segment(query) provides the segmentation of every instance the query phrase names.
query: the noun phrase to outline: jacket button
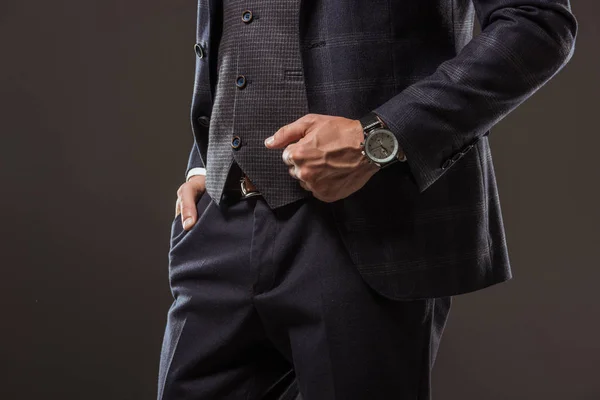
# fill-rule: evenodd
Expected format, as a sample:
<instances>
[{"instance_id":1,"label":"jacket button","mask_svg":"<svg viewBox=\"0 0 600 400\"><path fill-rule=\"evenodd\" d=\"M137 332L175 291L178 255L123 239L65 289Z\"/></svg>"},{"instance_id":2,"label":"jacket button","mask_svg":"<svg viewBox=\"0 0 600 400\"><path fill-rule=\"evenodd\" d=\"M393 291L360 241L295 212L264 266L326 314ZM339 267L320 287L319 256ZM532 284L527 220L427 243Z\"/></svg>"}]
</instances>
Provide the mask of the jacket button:
<instances>
[{"instance_id":1,"label":"jacket button","mask_svg":"<svg viewBox=\"0 0 600 400\"><path fill-rule=\"evenodd\" d=\"M206 116L202 116L197 119L197 120L200 125L205 127L209 126L210 120L210 118Z\"/></svg>"},{"instance_id":2,"label":"jacket button","mask_svg":"<svg viewBox=\"0 0 600 400\"><path fill-rule=\"evenodd\" d=\"M204 52L200 44L196 43L194 46L195 52L198 58L203 58L204 56Z\"/></svg>"},{"instance_id":3,"label":"jacket button","mask_svg":"<svg viewBox=\"0 0 600 400\"><path fill-rule=\"evenodd\" d=\"M236 150L240 148L241 146L241 140L239 136L234 136L232 139L231 144L232 148Z\"/></svg>"},{"instance_id":4,"label":"jacket button","mask_svg":"<svg viewBox=\"0 0 600 400\"><path fill-rule=\"evenodd\" d=\"M450 167L454 162L452 159L448 159L442 164L441 168L444 169L446 169Z\"/></svg>"},{"instance_id":5,"label":"jacket button","mask_svg":"<svg viewBox=\"0 0 600 400\"><path fill-rule=\"evenodd\" d=\"M247 81L244 75L239 75L236 79L236 86L240 89L244 89L242 88L246 87Z\"/></svg>"},{"instance_id":6,"label":"jacket button","mask_svg":"<svg viewBox=\"0 0 600 400\"><path fill-rule=\"evenodd\" d=\"M245 10L242 15L242 20L243 22L248 24L249 23L253 20L253 15L251 11L249 10Z\"/></svg>"}]
</instances>

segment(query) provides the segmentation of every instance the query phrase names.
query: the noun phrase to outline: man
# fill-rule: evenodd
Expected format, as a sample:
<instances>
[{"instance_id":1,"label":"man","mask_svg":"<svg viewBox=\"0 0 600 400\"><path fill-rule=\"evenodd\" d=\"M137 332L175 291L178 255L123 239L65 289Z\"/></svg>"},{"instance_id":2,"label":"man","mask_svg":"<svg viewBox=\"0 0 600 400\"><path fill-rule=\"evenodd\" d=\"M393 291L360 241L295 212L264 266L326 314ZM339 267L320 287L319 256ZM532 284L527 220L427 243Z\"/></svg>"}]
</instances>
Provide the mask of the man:
<instances>
[{"instance_id":1,"label":"man","mask_svg":"<svg viewBox=\"0 0 600 400\"><path fill-rule=\"evenodd\" d=\"M158 399L260 399L293 398L299 391L303 399L429 399L431 371L453 296L482 289L512 278L488 138L490 128L524 101L559 71L572 56L577 28L568 0L333 0L227 1L199 0L196 45L197 64L191 114L194 141L186 172L186 182L179 188L169 254L169 278L175 300L169 312L160 365ZM474 14L480 21L482 32L472 39Z\"/></svg>"}]
</instances>

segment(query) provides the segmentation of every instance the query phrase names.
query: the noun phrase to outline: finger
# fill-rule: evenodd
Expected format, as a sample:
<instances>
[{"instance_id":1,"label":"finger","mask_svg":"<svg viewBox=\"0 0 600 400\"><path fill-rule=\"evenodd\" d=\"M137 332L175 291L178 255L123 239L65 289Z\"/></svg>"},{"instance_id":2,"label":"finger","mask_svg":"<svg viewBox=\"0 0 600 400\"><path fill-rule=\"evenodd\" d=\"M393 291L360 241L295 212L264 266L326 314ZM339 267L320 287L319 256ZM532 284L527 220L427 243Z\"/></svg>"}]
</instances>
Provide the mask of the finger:
<instances>
[{"instance_id":1,"label":"finger","mask_svg":"<svg viewBox=\"0 0 600 400\"><path fill-rule=\"evenodd\" d=\"M285 149L282 154L282 158L284 163L289 166L295 166L295 161L291 153L293 145L288 145Z\"/></svg>"},{"instance_id":2,"label":"finger","mask_svg":"<svg viewBox=\"0 0 600 400\"><path fill-rule=\"evenodd\" d=\"M182 224L184 229L188 230L194 225L197 216L196 201L198 190L194 186L188 182L183 184L178 191L178 196L180 200L180 205Z\"/></svg>"},{"instance_id":3,"label":"finger","mask_svg":"<svg viewBox=\"0 0 600 400\"><path fill-rule=\"evenodd\" d=\"M198 175L190 178L185 186L191 188L189 191L190 195L187 195L187 191L184 191L184 195L182 197L182 203L181 207L182 213L182 218L184 229L188 230L192 228L197 221L198 214L197 211L197 206L199 199L205 191L205 183L206 179L205 175ZM184 205L184 200L185 202L185 208Z\"/></svg>"},{"instance_id":4,"label":"finger","mask_svg":"<svg viewBox=\"0 0 600 400\"><path fill-rule=\"evenodd\" d=\"M175 208L175 217L176 217L180 214L181 210L181 202L179 197L177 197Z\"/></svg>"},{"instance_id":5,"label":"finger","mask_svg":"<svg viewBox=\"0 0 600 400\"><path fill-rule=\"evenodd\" d=\"M294 179L298 179L295 172L295 167L293 166L288 168L288 172Z\"/></svg>"},{"instance_id":6,"label":"finger","mask_svg":"<svg viewBox=\"0 0 600 400\"><path fill-rule=\"evenodd\" d=\"M289 174L295 179L302 181L302 177L300 176L301 168L296 165L294 165L288 168L288 170Z\"/></svg>"},{"instance_id":7,"label":"finger","mask_svg":"<svg viewBox=\"0 0 600 400\"><path fill-rule=\"evenodd\" d=\"M310 125L308 121L300 119L289 124L283 126L275 132L273 136L265 140L265 145L269 148L280 148L284 147L289 144L296 142L305 136L307 130Z\"/></svg>"}]
</instances>

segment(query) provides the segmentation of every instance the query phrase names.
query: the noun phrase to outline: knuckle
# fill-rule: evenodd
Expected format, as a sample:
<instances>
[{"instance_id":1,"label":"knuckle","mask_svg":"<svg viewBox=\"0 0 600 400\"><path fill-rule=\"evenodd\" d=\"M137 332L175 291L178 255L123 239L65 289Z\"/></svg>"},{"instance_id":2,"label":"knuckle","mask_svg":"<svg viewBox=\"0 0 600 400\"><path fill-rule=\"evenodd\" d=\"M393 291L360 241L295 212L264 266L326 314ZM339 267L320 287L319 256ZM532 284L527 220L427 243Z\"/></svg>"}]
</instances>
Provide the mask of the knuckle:
<instances>
[{"instance_id":1,"label":"knuckle","mask_svg":"<svg viewBox=\"0 0 600 400\"><path fill-rule=\"evenodd\" d=\"M287 126L288 125L285 125L281 127L280 128L276 134L274 135L276 140L280 140L281 138L285 137L286 134L288 129Z\"/></svg>"},{"instance_id":2,"label":"knuckle","mask_svg":"<svg viewBox=\"0 0 600 400\"><path fill-rule=\"evenodd\" d=\"M205 190L205 186L203 185L197 185L195 188L194 195L195 199L198 199L202 194Z\"/></svg>"},{"instance_id":3,"label":"knuckle","mask_svg":"<svg viewBox=\"0 0 600 400\"><path fill-rule=\"evenodd\" d=\"M305 153L301 146L294 146L290 151L290 152L292 159L297 160L295 161L302 159Z\"/></svg>"},{"instance_id":4,"label":"knuckle","mask_svg":"<svg viewBox=\"0 0 600 400\"><path fill-rule=\"evenodd\" d=\"M298 164L303 162L305 160L306 154L306 150L300 145L294 145L294 146L290 148L290 155L293 161Z\"/></svg>"},{"instance_id":5,"label":"knuckle","mask_svg":"<svg viewBox=\"0 0 600 400\"><path fill-rule=\"evenodd\" d=\"M311 169L305 168L301 168L298 172L302 174L303 180L308 181L312 181L314 177L314 173Z\"/></svg>"}]
</instances>

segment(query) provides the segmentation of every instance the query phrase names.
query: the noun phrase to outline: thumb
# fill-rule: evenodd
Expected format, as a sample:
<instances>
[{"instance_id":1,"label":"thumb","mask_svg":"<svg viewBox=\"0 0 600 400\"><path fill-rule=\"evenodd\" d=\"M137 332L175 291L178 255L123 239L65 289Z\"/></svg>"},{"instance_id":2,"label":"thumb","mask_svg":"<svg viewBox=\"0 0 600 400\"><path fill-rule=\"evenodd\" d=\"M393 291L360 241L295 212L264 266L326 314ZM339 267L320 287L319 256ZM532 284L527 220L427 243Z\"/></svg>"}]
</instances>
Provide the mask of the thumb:
<instances>
[{"instance_id":1,"label":"thumb","mask_svg":"<svg viewBox=\"0 0 600 400\"><path fill-rule=\"evenodd\" d=\"M197 216L197 209L196 207L198 199L204 190L204 176L199 176L197 177L193 177L187 182L182 185L178 191L178 196L180 199L182 224L185 230L188 230L195 224Z\"/></svg>"}]
</instances>

